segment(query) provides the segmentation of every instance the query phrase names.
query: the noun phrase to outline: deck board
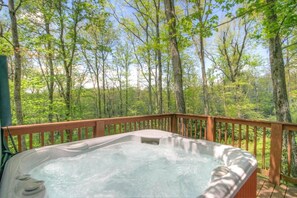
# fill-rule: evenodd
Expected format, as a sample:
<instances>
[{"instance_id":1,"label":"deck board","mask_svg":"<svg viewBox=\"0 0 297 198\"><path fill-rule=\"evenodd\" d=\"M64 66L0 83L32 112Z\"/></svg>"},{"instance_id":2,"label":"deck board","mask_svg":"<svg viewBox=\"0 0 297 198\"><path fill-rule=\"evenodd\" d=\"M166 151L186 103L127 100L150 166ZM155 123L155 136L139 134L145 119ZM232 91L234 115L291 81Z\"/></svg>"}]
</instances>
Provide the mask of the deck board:
<instances>
[{"instance_id":1,"label":"deck board","mask_svg":"<svg viewBox=\"0 0 297 198\"><path fill-rule=\"evenodd\" d=\"M288 187L285 195L286 198L296 198L297 196L297 188L295 187Z\"/></svg>"},{"instance_id":2,"label":"deck board","mask_svg":"<svg viewBox=\"0 0 297 198\"><path fill-rule=\"evenodd\" d=\"M260 198L296 198L297 196L297 187L288 186L284 184L282 184L279 186L273 184L268 181L268 179L261 177L258 176L257 181L257 197Z\"/></svg>"},{"instance_id":3,"label":"deck board","mask_svg":"<svg viewBox=\"0 0 297 198\"><path fill-rule=\"evenodd\" d=\"M279 185L281 186L276 186L278 185L275 186L273 191L271 197L279 198L283 198L286 192L287 186L286 186L283 184Z\"/></svg>"},{"instance_id":4,"label":"deck board","mask_svg":"<svg viewBox=\"0 0 297 198\"><path fill-rule=\"evenodd\" d=\"M265 183L265 180L257 178L257 196L258 196L262 188Z\"/></svg>"}]
</instances>

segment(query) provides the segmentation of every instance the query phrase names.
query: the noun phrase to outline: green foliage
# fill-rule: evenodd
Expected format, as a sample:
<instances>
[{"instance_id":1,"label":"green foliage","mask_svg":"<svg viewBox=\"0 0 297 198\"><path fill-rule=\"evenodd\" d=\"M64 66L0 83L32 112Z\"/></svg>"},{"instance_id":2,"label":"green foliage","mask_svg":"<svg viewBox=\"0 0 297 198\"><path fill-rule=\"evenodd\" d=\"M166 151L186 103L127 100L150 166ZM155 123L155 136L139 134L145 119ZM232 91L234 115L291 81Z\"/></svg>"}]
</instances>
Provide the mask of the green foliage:
<instances>
[{"instance_id":1,"label":"green foliage","mask_svg":"<svg viewBox=\"0 0 297 198\"><path fill-rule=\"evenodd\" d=\"M58 12L58 0L44 1L24 1L18 14L19 31L23 61L22 91L24 123L39 123L48 121L49 111L49 95L48 84L50 79L54 79L53 121L62 121L68 118L65 101L65 89L67 77L64 66L64 61L69 64L73 46L74 51L71 72L71 119L84 119L95 118L98 114L99 102L101 102L101 110L108 109L106 114L101 113L101 117L148 114L150 104L148 87L149 65L151 70L151 84L153 113L157 113L158 87L158 76L156 51L160 49L162 54L162 64L163 104L165 112L172 112L176 111L173 80L173 74L170 58L170 48L168 40L168 28L170 24L166 23L162 0L159 12L160 42L156 36L155 19L157 12L152 1L143 1L135 0L127 1L132 5L138 5L140 13L123 1L111 2L120 4L124 7L113 7L106 1L61 1L62 14ZM256 50L260 42L266 50L266 39L278 33L284 41L283 45L297 43L296 28L297 21L296 12L296 4L289 0L277 0L273 6L279 17L276 23L268 23L266 17L271 11L271 7L261 0L232 0L200 1L200 8L195 0L189 0L187 9L182 3L176 3L177 23L177 34L183 69L184 94L186 101L186 108L189 113L203 114L203 92L199 66L195 52L192 38L201 35L205 40L207 78L209 91L210 114L216 115L256 119L275 119L271 80L266 67L265 54ZM296 70L296 44L287 48L290 61L287 72L291 76L288 82L290 103L293 121L297 122L297 115ZM222 41L215 37L227 28L231 26L225 46L228 54L231 59L233 71L239 65L238 74L233 82L225 77L231 73L226 58L218 53L218 46L222 47ZM13 98L13 48L6 39L0 37L0 53L4 54L9 56L10 69L10 84L11 98ZM237 22L243 18L250 22L249 39L240 61L236 61L239 55L237 47L242 43L243 23ZM4 25L3 36L11 41L9 26L4 18ZM54 76L49 73L48 54L53 55ZM74 19L78 17L77 39L74 39ZM60 37L61 20L64 22L63 44ZM49 23L50 34L45 33L45 22ZM12 101L13 117L16 124L14 104ZM106 104L103 104L103 92L106 98ZM233 21L224 25L219 25L230 20ZM103 76L106 90L103 91ZM211 58L217 63L212 65ZM103 63L106 71L103 75ZM51 50L46 46L51 43ZM234 28L233 23L240 24ZM62 54L65 47L65 56ZM99 81L96 86L96 77Z\"/></svg>"}]
</instances>

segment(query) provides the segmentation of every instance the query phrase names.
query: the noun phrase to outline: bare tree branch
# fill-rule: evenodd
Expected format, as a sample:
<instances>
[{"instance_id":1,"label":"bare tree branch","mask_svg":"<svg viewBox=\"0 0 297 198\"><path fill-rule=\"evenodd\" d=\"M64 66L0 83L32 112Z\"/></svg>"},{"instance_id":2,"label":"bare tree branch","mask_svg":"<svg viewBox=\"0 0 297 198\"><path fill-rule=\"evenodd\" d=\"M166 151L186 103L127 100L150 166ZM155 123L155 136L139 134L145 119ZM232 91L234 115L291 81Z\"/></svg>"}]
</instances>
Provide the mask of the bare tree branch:
<instances>
[{"instance_id":1,"label":"bare tree branch","mask_svg":"<svg viewBox=\"0 0 297 198\"><path fill-rule=\"evenodd\" d=\"M145 42L139 35L139 33L136 33L128 27L125 23L121 22L121 21L116 13L114 8L111 6L110 7L113 12L113 15L118 23L122 25L123 26L138 39L143 43L145 43Z\"/></svg>"},{"instance_id":2,"label":"bare tree branch","mask_svg":"<svg viewBox=\"0 0 297 198\"><path fill-rule=\"evenodd\" d=\"M19 4L17 6L14 11L14 12L18 12L17 11L20 7L23 2L23 0L20 0Z\"/></svg>"},{"instance_id":3,"label":"bare tree branch","mask_svg":"<svg viewBox=\"0 0 297 198\"><path fill-rule=\"evenodd\" d=\"M275 2L268 2L270 3L266 3L261 6L257 7L253 9L247 10L244 12L238 15L233 17L229 20L219 24L217 26L213 26L216 28L229 23L235 20L244 16L253 12L269 5Z\"/></svg>"},{"instance_id":4,"label":"bare tree branch","mask_svg":"<svg viewBox=\"0 0 297 198\"><path fill-rule=\"evenodd\" d=\"M294 43L287 45L281 48L284 49L285 49L295 45L297 45L297 42L294 42Z\"/></svg>"},{"instance_id":5,"label":"bare tree branch","mask_svg":"<svg viewBox=\"0 0 297 198\"><path fill-rule=\"evenodd\" d=\"M2 38L8 42L12 47L14 47L13 43L7 38L3 36L0 37Z\"/></svg>"},{"instance_id":6,"label":"bare tree branch","mask_svg":"<svg viewBox=\"0 0 297 198\"><path fill-rule=\"evenodd\" d=\"M2 8L2 5L4 7L8 7L8 5L3 3L5 2L2 0L0 0L0 12Z\"/></svg>"}]
</instances>

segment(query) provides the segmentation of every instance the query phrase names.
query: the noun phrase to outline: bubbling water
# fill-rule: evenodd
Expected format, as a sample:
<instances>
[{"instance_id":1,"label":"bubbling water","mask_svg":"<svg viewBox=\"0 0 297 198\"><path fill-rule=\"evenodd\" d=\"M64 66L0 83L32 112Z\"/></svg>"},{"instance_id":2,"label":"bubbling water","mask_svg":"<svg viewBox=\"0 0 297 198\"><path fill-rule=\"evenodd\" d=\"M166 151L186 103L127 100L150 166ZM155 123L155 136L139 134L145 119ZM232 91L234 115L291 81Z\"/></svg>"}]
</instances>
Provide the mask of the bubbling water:
<instances>
[{"instance_id":1,"label":"bubbling water","mask_svg":"<svg viewBox=\"0 0 297 198\"><path fill-rule=\"evenodd\" d=\"M198 154L188 153L180 148L174 148L168 145L157 145L143 144L135 142L125 143L117 144L102 148L73 157L64 157L48 161L33 169L30 173L33 178L45 181L45 184L48 197L53 198L64 198L99 197L196 197L204 192L210 180L210 172L221 163L211 156Z\"/></svg>"}]
</instances>

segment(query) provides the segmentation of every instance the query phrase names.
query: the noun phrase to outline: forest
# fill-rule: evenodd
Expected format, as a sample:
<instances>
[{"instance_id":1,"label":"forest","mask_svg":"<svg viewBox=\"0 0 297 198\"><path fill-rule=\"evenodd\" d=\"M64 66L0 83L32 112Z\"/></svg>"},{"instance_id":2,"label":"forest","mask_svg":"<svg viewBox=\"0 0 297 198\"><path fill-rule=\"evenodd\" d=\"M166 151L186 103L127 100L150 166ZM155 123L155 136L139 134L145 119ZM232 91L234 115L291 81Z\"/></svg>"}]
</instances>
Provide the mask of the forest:
<instances>
[{"instance_id":1,"label":"forest","mask_svg":"<svg viewBox=\"0 0 297 198\"><path fill-rule=\"evenodd\" d=\"M297 4L295 0L152 0L15 0L0 0L0 55L7 55L9 66L9 76L13 124L25 124L96 118L167 113L172 112L226 116L249 119L276 120L297 123Z\"/></svg>"}]
</instances>

